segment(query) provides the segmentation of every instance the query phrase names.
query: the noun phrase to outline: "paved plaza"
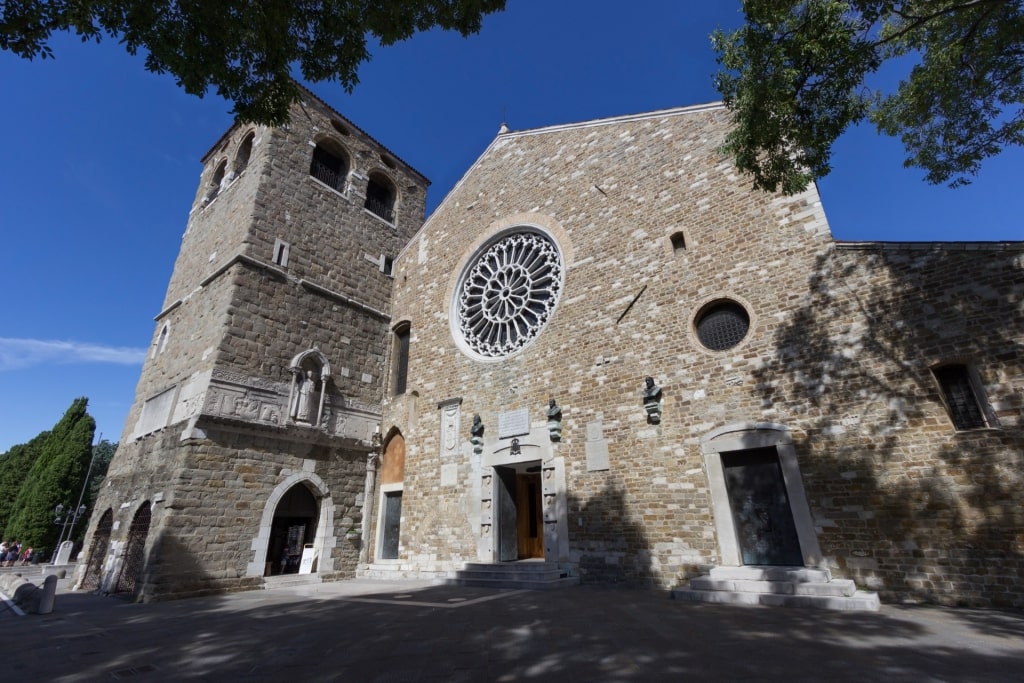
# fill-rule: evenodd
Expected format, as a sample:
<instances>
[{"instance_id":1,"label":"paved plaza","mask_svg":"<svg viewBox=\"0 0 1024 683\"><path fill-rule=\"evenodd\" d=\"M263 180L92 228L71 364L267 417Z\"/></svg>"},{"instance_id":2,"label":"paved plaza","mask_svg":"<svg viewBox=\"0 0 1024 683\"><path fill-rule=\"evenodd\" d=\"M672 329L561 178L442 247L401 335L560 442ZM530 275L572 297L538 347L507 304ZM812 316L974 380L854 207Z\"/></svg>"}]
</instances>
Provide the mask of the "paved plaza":
<instances>
[{"instance_id":1,"label":"paved plaza","mask_svg":"<svg viewBox=\"0 0 1024 683\"><path fill-rule=\"evenodd\" d=\"M878 613L845 613L793 608L734 607L676 602L660 591L584 586L546 592L434 586L426 582L351 581L140 605L90 594L60 593L54 614L18 617L9 611L0 611L0 643L6 679L24 681L294 681L412 682L417 681L773 681L1020 681L1024 675L1024 613L886 605Z\"/></svg>"}]
</instances>

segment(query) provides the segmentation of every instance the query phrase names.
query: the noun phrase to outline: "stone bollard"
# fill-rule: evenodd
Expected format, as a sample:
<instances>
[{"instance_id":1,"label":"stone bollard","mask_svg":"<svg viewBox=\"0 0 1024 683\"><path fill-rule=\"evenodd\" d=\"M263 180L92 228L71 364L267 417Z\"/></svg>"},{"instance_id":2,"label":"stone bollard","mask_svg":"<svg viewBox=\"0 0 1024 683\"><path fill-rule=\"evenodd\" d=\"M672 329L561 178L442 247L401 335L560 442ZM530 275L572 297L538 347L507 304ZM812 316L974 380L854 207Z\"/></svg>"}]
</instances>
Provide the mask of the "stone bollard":
<instances>
[{"instance_id":1,"label":"stone bollard","mask_svg":"<svg viewBox=\"0 0 1024 683\"><path fill-rule=\"evenodd\" d=\"M46 577L44 582L37 612L39 614L48 614L52 612L54 608L56 590L58 579L56 575L51 574Z\"/></svg>"}]
</instances>

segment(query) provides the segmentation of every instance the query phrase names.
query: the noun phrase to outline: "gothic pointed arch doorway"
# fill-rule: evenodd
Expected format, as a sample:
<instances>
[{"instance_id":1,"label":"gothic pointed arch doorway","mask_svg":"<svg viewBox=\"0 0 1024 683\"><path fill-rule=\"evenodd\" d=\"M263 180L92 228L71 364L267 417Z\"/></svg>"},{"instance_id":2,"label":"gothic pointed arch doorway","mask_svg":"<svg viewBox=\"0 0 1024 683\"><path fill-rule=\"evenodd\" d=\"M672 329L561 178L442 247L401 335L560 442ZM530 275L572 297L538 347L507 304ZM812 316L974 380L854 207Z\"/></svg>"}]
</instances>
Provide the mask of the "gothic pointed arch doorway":
<instances>
[{"instance_id":1,"label":"gothic pointed arch doorway","mask_svg":"<svg viewBox=\"0 0 1024 683\"><path fill-rule=\"evenodd\" d=\"M265 576L272 576L298 573L304 547L313 542L319 519L320 503L306 485L299 482L287 490L277 503L271 524L265 564Z\"/></svg>"},{"instance_id":2,"label":"gothic pointed arch doorway","mask_svg":"<svg viewBox=\"0 0 1024 683\"><path fill-rule=\"evenodd\" d=\"M94 532L89 551L87 567L80 588L82 590L93 591L99 589L102 577L102 569L109 549L113 520L113 512L109 507L103 514Z\"/></svg>"}]
</instances>

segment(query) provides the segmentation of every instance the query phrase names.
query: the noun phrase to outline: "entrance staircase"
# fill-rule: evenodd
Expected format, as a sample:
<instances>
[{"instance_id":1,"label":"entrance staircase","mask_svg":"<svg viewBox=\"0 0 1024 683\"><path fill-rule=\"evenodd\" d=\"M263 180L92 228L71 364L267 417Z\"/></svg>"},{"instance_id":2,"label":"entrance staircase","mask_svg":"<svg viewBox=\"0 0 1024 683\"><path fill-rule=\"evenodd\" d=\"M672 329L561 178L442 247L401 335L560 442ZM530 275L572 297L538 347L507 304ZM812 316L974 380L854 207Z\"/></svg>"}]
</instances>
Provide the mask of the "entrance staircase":
<instances>
[{"instance_id":1,"label":"entrance staircase","mask_svg":"<svg viewBox=\"0 0 1024 683\"><path fill-rule=\"evenodd\" d=\"M444 582L449 585L481 587L544 590L556 589L579 584L579 576L570 576L566 569L561 569L557 564L540 561L524 561L520 562L505 562L493 564L481 563L468 563L452 577Z\"/></svg>"},{"instance_id":2,"label":"entrance staircase","mask_svg":"<svg viewBox=\"0 0 1024 683\"><path fill-rule=\"evenodd\" d=\"M880 605L877 593L858 591L852 580L832 579L829 570L803 567L757 566L714 567L709 575L690 579L688 588L677 588L672 591L673 599L709 603L778 606L798 606L837 610L877 611Z\"/></svg>"},{"instance_id":3,"label":"entrance staircase","mask_svg":"<svg viewBox=\"0 0 1024 683\"><path fill-rule=\"evenodd\" d=\"M318 584L322 583L322 579L319 574L315 573L309 574L287 574L264 577L263 589L267 590L293 588Z\"/></svg>"}]
</instances>

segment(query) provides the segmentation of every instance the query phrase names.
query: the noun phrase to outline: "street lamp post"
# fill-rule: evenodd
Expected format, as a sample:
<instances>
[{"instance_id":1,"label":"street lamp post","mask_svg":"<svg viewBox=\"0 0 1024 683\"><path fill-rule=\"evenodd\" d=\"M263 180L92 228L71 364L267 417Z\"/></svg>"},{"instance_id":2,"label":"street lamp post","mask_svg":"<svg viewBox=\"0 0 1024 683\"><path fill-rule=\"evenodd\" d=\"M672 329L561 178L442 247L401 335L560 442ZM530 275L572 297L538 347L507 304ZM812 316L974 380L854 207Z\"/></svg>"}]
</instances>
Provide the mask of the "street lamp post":
<instances>
[{"instance_id":1,"label":"street lamp post","mask_svg":"<svg viewBox=\"0 0 1024 683\"><path fill-rule=\"evenodd\" d=\"M57 505L54 510L55 514L54 524L62 526L60 537L51 559L51 564L55 562L60 546L67 531L69 539L73 532L74 525L85 512L87 508L82 502L88 485L95 460L96 448L102 441L102 433L100 433L96 445L91 446L90 460L87 472L82 484L78 500L79 506L73 510L69 510L62 504Z\"/></svg>"},{"instance_id":2,"label":"street lamp post","mask_svg":"<svg viewBox=\"0 0 1024 683\"><path fill-rule=\"evenodd\" d=\"M58 541L51 558L51 563L55 563L61 545L65 538L66 533L69 538L73 531L74 527L80 517L86 512L87 508L84 504L80 504L77 508L69 508L62 504L58 504L54 510L54 524L62 527Z\"/></svg>"}]
</instances>

